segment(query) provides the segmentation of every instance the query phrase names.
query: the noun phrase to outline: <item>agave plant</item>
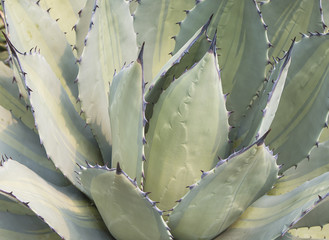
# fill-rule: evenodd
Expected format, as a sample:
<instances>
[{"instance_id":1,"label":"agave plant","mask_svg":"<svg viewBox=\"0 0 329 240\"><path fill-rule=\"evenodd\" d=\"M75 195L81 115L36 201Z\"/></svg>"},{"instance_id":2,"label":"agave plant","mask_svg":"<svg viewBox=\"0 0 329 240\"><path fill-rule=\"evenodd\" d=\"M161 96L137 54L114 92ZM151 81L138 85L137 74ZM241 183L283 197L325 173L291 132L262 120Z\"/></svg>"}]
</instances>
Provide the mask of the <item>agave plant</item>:
<instances>
[{"instance_id":1,"label":"agave plant","mask_svg":"<svg viewBox=\"0 0 329 240\"><path fill-rule=\"evenodd\" d=\"M37 0L2 0L5 29L3 36L7 44L9 59L0 65L0 149L2 156L0 171L0 239L235 239L320 239L328 237L329 149L328 113L329 109L329 37L326 24L329 18L329 5L327 1L315 0L274 0L266 2L229 0L165 0L141 0L137 2L121 0Z\"/></svg>"}]
</instances>

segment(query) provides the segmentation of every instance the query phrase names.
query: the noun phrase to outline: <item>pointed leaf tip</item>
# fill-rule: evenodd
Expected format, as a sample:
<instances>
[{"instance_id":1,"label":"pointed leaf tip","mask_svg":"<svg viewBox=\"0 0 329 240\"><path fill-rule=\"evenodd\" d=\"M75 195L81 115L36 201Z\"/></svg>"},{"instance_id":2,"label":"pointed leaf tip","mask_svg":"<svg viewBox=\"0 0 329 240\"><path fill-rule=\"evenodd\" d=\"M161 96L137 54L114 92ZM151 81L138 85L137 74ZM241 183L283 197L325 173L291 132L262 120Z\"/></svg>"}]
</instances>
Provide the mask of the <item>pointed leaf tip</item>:
<instances>
[{"instance_id":1,"label":"pointed leaf tip","mask_svg":"<svg viewBox=\"0 0 329 240\"><path fill-rule=\"evenodd\" d=\"M122 170L120 166L119 162L117 162L116 173L118 175L120 175L122 172Z\"/></svg>"},{"instance_id":2,"label":"pointed leaf tip","mask_svg":"<svg viewBox=\"0 0 329 240\"><path fill-rule=\"evenodd\" d=\"M207 22L203 27L201 31L202 32L206 31L208 27L209 26L214 14L212 14Z\"/></svg>"},{"instance_id":3,"label":"pointed leaf tip","mask_svg":"<svg viewBox=\"0 0 329 240\"><path fill-rule=\"evenodd\" d=\"M271 130L270 128L264 135L255 142L255 145L256 143L258 147L259 146L263 144L265 140L265 139Z\"/></svg>"},{"instance_id":4,"label":"pointed leaf tip","mask_svg":"<svg viewBox=\"0 0 329 240\"><path fill-rule=\"evenodd\" d=\"M143 43L140 50L137 60L137 62L141 64L142 66L143 64L143 54L145 42L143 42Z\"/></svg>"},{"instance_id":5,"label":"pointed leaf tip","mask_svg":"<svg viewBox=\"0 0 329 240\"><path fill-rule=\"evenodd\" d=\"M217 30L216 28L215 33L213 38L208 52L211 53L213 53L216 57L216 46L217 34Z\"/></svg>"}]
</instances>

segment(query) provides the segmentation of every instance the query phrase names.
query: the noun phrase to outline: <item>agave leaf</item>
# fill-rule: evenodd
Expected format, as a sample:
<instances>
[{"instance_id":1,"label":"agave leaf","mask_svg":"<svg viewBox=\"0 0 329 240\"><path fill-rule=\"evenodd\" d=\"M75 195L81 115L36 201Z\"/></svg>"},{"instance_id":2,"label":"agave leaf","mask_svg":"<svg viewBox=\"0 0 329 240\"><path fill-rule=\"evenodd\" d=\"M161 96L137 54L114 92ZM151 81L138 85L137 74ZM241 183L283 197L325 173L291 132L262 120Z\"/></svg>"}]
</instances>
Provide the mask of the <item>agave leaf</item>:
<instances>
[{"instance_id":1,"label":"agave leaf","mask_svg":"<svg viewBox=\"0 0 329 240\"><path fill-rule=\"evenodd\" d=\"M301 38L300 33L315 32L323 32L324 26L320 10L320 0L311 1L305 0L294 1L276 0L261 5L260 9L262 13L265 22L268 26L268 36L273 47L269 49L269 56L278 57L283 57L285 51L289 50L290 40L296 37L298 42Z\"/></svg>"},{"instance_id":2,"label":"agave leaf","mask_svg":"<svg viewBox=\"0 0 329 240\"><path fill-rule=\"evenodd\" d=\"M176 43L172 39L179 31L179 25L185 16L184 10L189 10L195 4L195 0L176 1L176 0L144 0L138 1L138 5L134 17L134 27L137 34L137 42L140 47L144 41L145 43L145 52L144 56L145 68L145 81L149 83L159 71L164 64L170 59L170 53L173 49ZM206 17L210 18L210 15Z\"/></svg>"},{"instance_id":3,"label":"agave leaf","mask_svg":"<svg viewBox=\"0 0 329 240\"><path fill-rule=\"evenodd\" d=\"M106 167L83 168L79 175L81 178L82 185L87 189L87 193L91 196L100 212L105 223L113 236L117 239L143 239L147 240L162 239L172 239L165 223L161 217L162 213L155 205L156 203L150 200L145 192L141 191L138 187L136 183L132 180L123 172L118 164L116 169L109 169ZM104 187L104 182L107 185Z\"/></svg>"},{"instance_id":4,"label":"agave leaf","mask_svg":"<svg viewBox=\"0 0 329 240\"><path fill-rule=\"evenodd\" d=\"M321 201L317 204L315 208L308 212L301 219L297 221L298 222L291 227L293 228L309 227L318 226L322 226L328 223L329 223L329 215L323 213L328 213L329 209L329 198L328 196L325 196L321 197Z\"/></svg>"},{"instance_id":5,"label":"agave leaf","mask_svg":"<svg viewBox=\"0 0 329 240\"><path fill-rule=\"evenodd\" d=\"M266 131L268 131L277 110L282 93L285 83L288 69L290 65L291 60L290 56L294 42L294 40L289 50L282 60L281 60L274 65L270 72L269 78L264 82L263 87L259 90L258 95L250 106L250 108L245 115L241 120L240 126L236 129L237 133L237 137L235 143L236 149L240 149L249 145L256 139L260 136L264 135Z\"/></svg>"},{"instance_id":6,"label":"agave leaf","mask_svg":"<svg viewBox=\"0 0 329 240\"><path fill-rule=\"evenodd\" d=\"M225 101L221 86L214 41L211 48L197 64L177 79L164 91L155 105L153 115L149 122L149 128L146 138L147 143L145 147L146 160L145 165L145 190L151 192L151 198L161 203L159 205L161 209L170 209L175 205L175 201L181 198L187 191L186 186L192 184L198 180L200 175L200 170L208 171L216 165L218 156L222 156L226 155L228 144L228 140L227 136L228 132L228 115L225 108Z\"/></svg>"},{"instance_id":7,"label":"agave leaf","mask_svg":"<svg viewBox=\"0 0 329 240\"><path fill-rule=\"evenodd\" d=\"M322 129L325 124L329 107L328 95L329 89L329 59L327 54L325 54L329 46L329 35L304 37L301 41L295 44L291 54L291 62L286 81L286 85L281 97L280 103L274 119L271 126L272 130L265 142L273 149L275 149L275 153L280 153L278 159L278 164L284 164L281 170L282 172L304 159L309 153L312 147L314 147Z\"/></svg>"},{"instance_id":8,"label":"agave leaf","mask_svg":"<svg viewBox=\"0 0 329 240\"><path fill-rule=\"evenodd\" d=\"M39 0L38 3L44 10L49 12L50 16L57 21L58 25L62 32L64 32L67 40L70 45L74 45L76 42L76 36L72 28L78 20L78 12L84 7L86 0Z\"/></svg>"},{"instance_id":9,"label":"agave leaf","mask_svg":"<svg viewBox=\"0 0 329 240\"><path fill-rule=\"evenodd\" d=\"M170 215L168 225L176 238L183 239L211 239L219 234L236 221L246 208L258 198L266 193L277 179L278 167L272 154L266 149L262 138L258 142L241 151L234 154L227 159L219 162L215 168L208 172L204 172L200 181L190 187L191 191L174 207L173 211Z\"/></svg>"},{"instance_id":10,"label":"agave leaf","mask_svg":"<svg viewBox=\"0 0 329 240\"><path fill-rule=\"evenodd\" d=\"M145 98L148 103L151 103L146 106L146 115L147 119L151 118L153 111L153 106L158 100L161 94L171 83L175 78L179 78L187 69L191 68L195 63L200 61L203 57L210 47L210 42L206 34L207 27L208 27L211 19L209 19L207 23L201 27L183 47L166 63L157 75L149 85L145 95Z\"/></svg>"},{"instance_id":11,"label":"agave leaf","mask_svg":"<svg viewBox=\"0 0 329 240\"><path fill-rule=\"evenodd\" d=\"M146 103L144 99L144 87L145 85L143 77L143 61L142 57L143 51L143 47L137 61L128 66L123 68L114 78L110 89L109 100L109 111L111 123L112 138L113 140L112 144L113 148L112 153L112 166L120 163L130 177L135 178L139 187L141 186L143 164L142 163L144 155L144 148L143 143L145 139L144 136L145 115L144 115Z\"/></svg>"},{"instance_id":12,"label":"agave leaf","mask_svg":"<svg viewBox=\"0 0 329 240\"><path fill-rule=\"evenodd\" d=\"M104 160L110 163L111 155L111 133L110 120L108 112L108 102L109 84L116 69L120 69L125 62L130 62L136 59L137 54L136 37L133 28L132 18L129 11L129 4L123 0L111 0L109 1L97 1L94 9L94 13L91 25L93 26L87 36L86 45L81 58L79 76L78 74L79 95L84 113L86 117L86 121L90 126L100 147Z\"/></svg>"},{"instance_id":13,"label":"agave leaf","mask_svg":"<svg viewBox=\"0 0 329 240\"><path fill-rule=\"evenodd\" d=\"M76 42L74 46L74 49L76 49L78 59L79 58L80 58L84 48L85 44L85 40L89 30L91 26L90 25L93 12L93 10L95 7L95 0L87 0L85 5L84 8L79 11L79 17L78 21L75 26L74 24L73 30L74 28L76 35Z\"/></svg>"},{"instance_id":14,"label":"agave leaf","mask_svg":"<svg viewBox=\"0 0 329 240\"><path fill-rule=\"evenodd\" d=\"M30 100L41 142L44 146L48 156L63 173L75 186L80 187L75 176L74 171L79 169L76 163L84 165L86 161L93 163L101 163L102 159L97 145L89 129L74 108L59 81L43 57L35 54L31 55L19 55L19 59L22 65L22 69L25 74L26 85L30 90Z\"/></svg>"},{"instance_id":15,"label":"agave leaf","mask_svg":"<svg viewBox=\"0 0 329 240\"><path fill-rule=\"evenodd\" d=\"M279 179L274 188L268 193L275 195L283 194L290 191L304 183L304 182L308 181L329 171L328 154L329 156L329 138L327 141L319 143L317 147L312 149L309 156L295 166L297 167L292 167L283 173L283 177Z\"/></svg>"},{"instance_id":16,"label":"agave leaf","mask_svg":"<svg viewBox=\"0 0 329 240\"><path fill-rule=\"evenodd\" d=\"M10 111L15 117L20 119L23 123L31 129L35 128L34 127L34 119L32 114L27 107L26 103L21 99L19 97L19 91L17 86L14 82L14 74L12 70L2 62L0 62L0 105Z\"/></svg>"},{"instance_id":17,"label":"agave leaf","mask_svg":"<svg viewBox=\"0 0 329 240\"><path fill-rule=\"evenodd\" d=\"M60 240L61 238L45 223L38 218L32 211L12 200L0 194L0 234L3 239L13 239L20 240L18 239L31 240L41 240L45 239L52 240Z\"/></svg>"},{"instance_id":18,"label":"agave leaf","mask_svg":"<svg viewBox=\"0 0 329 240\"><path fill-rule=\"evenodd\" d=\"M71 185L64 187L60 187L49 183L23 165L15 161L10 160L0 167L0 194L14 198L22 204L29 208L54 230L57 234L63 238L68 239L112 239L102 221L95 207L91 205L84 195Z\"/></svg>"},{"instance_id":19,"label":"agave leaf","mask_svg":"<svg viewBox=\"0 0 329 240\"><path fill-rule=\"evenodd\" d=\"M208 29L209 34L213 34L216 29L218 29L217 44L219 48L219 52L218 60L221 72L224 93L230 93L228 97L226 105L228 110L233 112L230 116L229 122L233 127L230 139L234 141L236 137L235 128L239 127L240 121L257 91L263 83L265 76L265 72L267 61L267 54L268 44L265 32L265 28L259 15L259 11L255 3L252 1L224 0L226 1L209 0L199 2L187 15L186 19L182 22L180 32L176 39L176 44L174 53L176 53L187 40L206 20L209 16L213 14L213 18Z\"/></svg>"},{"instance_id":20,"label":"agave leaf","mask_svg":"<svg viewBox=\"0 0 329 240\"><path fill-rule=\"evenodd\" d=\"M13 45L21 52L34 51L40 50L42 54L46 59L56 75L60 80L70 99L79 113L80 107L75 103L78 96L78 89L74 82L78 72L78 67L70 45L67 42L64 34L57 25L56 21L51 18L47 12L42 9L36 4L29 0L13 0L11 1L2 1L2 5L4 9L6 22L8 25L7 32Z\"/></svg>"},{"instance_id":21,"label":"agave leaf","mask_svg":"<svg viewBox=\"0 0 329 240\"><path fill-rule=\"evenodd\" d=\"M2 155L2 159L11 158L26 166L51 183L63 186L70 184L65 177L56 169L52 162L47 159L47 156L43 148L40 144L40 141L38 136L33 130L29 129L23 123L12 116L11 112L5 109L0 106L0 112L1 116L0 125L0 154Z\"/></svg>"},{"instance_id":22,"label":"agave leaf","mask_svg":"<svg viewBox=\"0 0 329 240\"><path fill-rule=\"evenodd\" d=\"M216 239L226 240L227 239L233 240L242 238L247 240L250 239L255 240L274 239L286 233L293 225L321 202L329 191L328 181L329 179L329 172L305 183L292 191L282 195L265 195L252 204L231 227Z\"/></svg>"}]
</instances>

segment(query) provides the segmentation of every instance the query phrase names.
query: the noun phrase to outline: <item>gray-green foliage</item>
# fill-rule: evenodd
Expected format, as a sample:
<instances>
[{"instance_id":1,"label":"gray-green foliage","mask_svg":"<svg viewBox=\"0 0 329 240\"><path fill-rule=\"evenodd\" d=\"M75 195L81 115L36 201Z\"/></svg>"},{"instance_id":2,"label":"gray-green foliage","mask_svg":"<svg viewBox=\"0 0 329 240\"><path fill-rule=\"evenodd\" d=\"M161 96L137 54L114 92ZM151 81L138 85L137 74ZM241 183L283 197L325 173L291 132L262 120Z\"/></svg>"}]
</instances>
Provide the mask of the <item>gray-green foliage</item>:
<instances>
[{"instance_id":1,"label":"gray-green foliage","mask_svg":"<svg viewBox=\"0 0 329 240\"><path fill-rule=\"evenodd\" d=\"M329 149L328 111L329 107L329 36L327 30L329 7L328 2L319 0L272 1L234 0L142 0L138 1L114 0L2 0L5 32L9 61L0 64L0 152L2 156L0 171L0 237L6 239L216 239L299 239L328 237ZM322 233L315 229L324 227Z\"/></svg>"}]
</instances>

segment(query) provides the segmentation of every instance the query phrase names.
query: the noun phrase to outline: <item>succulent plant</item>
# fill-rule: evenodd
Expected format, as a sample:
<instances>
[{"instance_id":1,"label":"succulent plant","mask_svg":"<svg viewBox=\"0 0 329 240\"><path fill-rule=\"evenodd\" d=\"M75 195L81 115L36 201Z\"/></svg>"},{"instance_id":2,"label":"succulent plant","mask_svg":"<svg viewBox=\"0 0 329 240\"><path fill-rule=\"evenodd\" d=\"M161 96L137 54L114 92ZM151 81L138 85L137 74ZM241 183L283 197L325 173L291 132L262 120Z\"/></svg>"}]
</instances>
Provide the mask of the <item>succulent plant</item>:
<instances>
[{"instance_id":1,"label":"succulent plant","mask_svg":"<svg viewBox=\"0 0 329 240\"><path fill-rule=\"evenodd\" d=\"M326 32L329 13L329 3L319 0L274 0L265 2L229 0L144 0L136 1L114 0L2 0L5 29L3 34L10 58L0 64L0 151L2 155L0 171L0 239L248 239L320 239L328 237L329 147L328 113L329 109L329 36Z\"/></svg>"}]
</instances>

